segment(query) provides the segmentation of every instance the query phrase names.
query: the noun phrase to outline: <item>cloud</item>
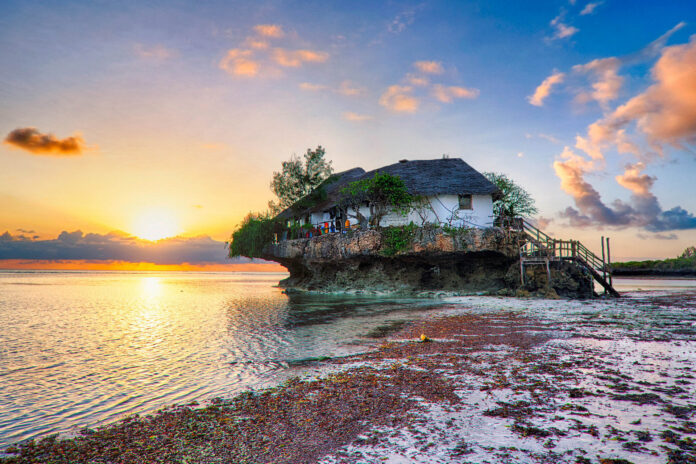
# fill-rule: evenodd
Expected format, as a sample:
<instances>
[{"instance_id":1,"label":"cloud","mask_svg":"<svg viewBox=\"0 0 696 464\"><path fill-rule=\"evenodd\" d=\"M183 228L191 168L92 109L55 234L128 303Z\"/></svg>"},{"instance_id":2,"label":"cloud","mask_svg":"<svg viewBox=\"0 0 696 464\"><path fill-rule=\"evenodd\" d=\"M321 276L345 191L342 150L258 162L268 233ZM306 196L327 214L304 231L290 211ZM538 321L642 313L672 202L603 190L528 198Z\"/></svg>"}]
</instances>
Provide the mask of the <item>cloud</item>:
<instances>
[{"instance_id":1,"label":"cloud","mask_svg":"<svg viewBox=\"0 0 696 464\"><path fill-rule=\"evenodd\" d=\"M413 63L413 66L419 71L426 74L443 74L444 70L441 62L435 61L418 61Z\"/></svg>"},{"instance_id":2,"label":"cloud","mask_svg":"<svg viewBox=\"0 0 696 464\"><path fill-rule=\"evenodd\" d=\"M218 66L230 74L239 76L252 77L257 75L259 71L259 63L251 59L254 53L250 50L236 49L231 49L221 61Z\"/></svg>"},{"instance_id":3,"label":"cloud","mask_svg":"<svg viewBox=\"0 0 696 464\"><path fill-rule=\"evenodd\" d=\"M622 175L616 176L617 182L632 193L629 203L616 199L609 206L603 202L599 193L585 179L586 174L594 169L596 165L594 160L587 160L576 154L567 146L560 158L554 162L554 169L561 182L561 188L573 197L576 208L568 207L558 215L568 220L570 226L582 228L593 226L610 226L618 228L637 227L653 232L688 229L696 229L696 217L679 206L663 212L658 200L651 191L656 178L642 173L646 166L642 163L629 164Z\"/></svg>"},{"instance_id":4,"label":"cloud","mask_svg":"<svg viewBox=\"0 0 696 464\"><path fill-rule=\"evenodd\" d=\"M338 86L337 92L345 96L357 96L361 95L365 93L365 89L357 86L350 81L345 80Z\"/></svg>"},{"instance_id":5,"label":"cloud","mask_svg":"<svg viewBox=\"0 0 696 464\"><path fill-rule=\"evenodd\" d=\"M635 54L627 56L624 61L630 62L632 61L648 59L659 55L669 39L672 35L684 27L687 24L684 22L680 22L657 39L652 42Z\"/></svg>"},{"instance_id":6,"label":"cloud","mask_svg":"<svg viewBox=\"0 0 696 464\"><path fill-rule=\"evenodd\" d=\"M308 91L319 91L327 89L327 86L319 84L315 84L307 82L303 82L299 84L300 89Z\"/></svg>"},{"instance_id":7,"label":"cloud","mask_svg":"<svg viewBox=\"0 0 696 464\"><path fill-rule=\"evenodd\" d=\"M554 70L552 74L545 79L536 89L533 95L526 97L529 103L535 106L543 106L543 102L550 94L553 87L558 84L562 83L565 77L565 73Z\"/></svg>"},{"instance_id":8,"label":"cloud","mask_svg":"<svg viewBox=\"0 0 696 464\"><path fill-rule=\"evenodd\" d=\"M282 48L273 48L272 59L281 66L286 67L300 67L304 63L321 63L327 61L329 57L328 53L303 49L299 50L290 50Z\"/></svg>"},{"instance_id":9,"label":"cloud","mask_svg":"<svg viewBox=\"0 0 696 464\"><path fill-rule=\"evenodd\" d=\"M443 103L450 103L455 99L462 98L471 99L476 98L479 94L479 89L473 89L457 86L444 86L437 83L433 88L433 96L439 101Z\"/></svg>"},{"instance_id":10,"label":"cloud","mask_svg":"<svg viewBox=\"0 0 696 464\"><path fill-rule=\"evenodd\" d=\"M281 26L273 24L260 24L253 27L256 33L261 36L271 38L281 38L285 36L285 34Z\"/></svg>"},{"instance_id":11,"label":"cloud","mask_svg":"<svg viewBox=\"0 0 696 464\"><path fill-rule=\"evenodd\" d=\"M121 232L113 232L106 234L86 233L78 230L73 232L63 231L54 239L38 240L20 236L14 236L6 232L0 236L0 259L55 260L79 260L145 262L160 264L202 263L227 263L225 244L206 236L194 237L175 237L153 242L145 241Z\"/></svg>"},{"instance_id":12,"label":"cloud","mask_svg":"<svg viewBox=\"0 0 696 464\"><path fill-rule=\"evenodd\" d=\"M419 106L420 100L412 95L413 88L409 86L392 85L383 93L379 100L379 104L394 112L415 113Z\"/></svg>"},{"instance_id":13,"label":"cloud","mask_svg":"<svg viewBox=\"0 0 696 464\"><path fill-rule=\"evenodd\" d=\"M425 87L430 85L430 81L427 77L423 76L416 75L409 72L406 76L405 81L407 84L418 87Z\"/></svg>"},{"instance_id":14,"label":"cloud","mask_svg":"<svg viewBox=\"0 0 696 464\"><path fill-rule=\"evenodd\" d=\"M398 34L402 32L409 26L414 23L415 19L415 14L418 8L417 6L416 8L412 8L406 9L401 12L394 17L392 21L388 24L387 29L390 33L394 34Z\"/></svg>"},{"instance_id":15,"label":"cloud","mask_svg":"<svg viewBox=\"0 0 696 464\"><path fill-rule=\"evenodd\" d=\"M347 80L345 80L338 85L337 87L333 88L326 85L307 82L300 83L299 86L302 90L311 91L331 91L346 96L359 96L365 93L366 89L358 86Z\"/></svg>"},{"instance_id":16,"label":"cloud","mask_svg":"<svg viewBox=\"0 0 696 464\"><path fill-rule=\"evenodd\" d=\"M157 44L148 46L144 44L138 43L134 45L134 50L137 56L143 59L155 61L164 61L177 55L177 51L164 47L163 45Z\"/></svg>"},{"instance_id":17,"label":"cloud","mask_svg":"<svg viewBox=\"0 0 696 464\"><path fill-rule=\"evenodd\" d=\"M583 65L577 65L573 66L572 70L577 73L590 74L592 77L592 92L584 91L576 96L576 101L583 103L593 100L597 101L603 108L607 108L607 104L612 100L616 99L623 84L623 78L617 74L621 66L621 60L615 57L596 59Z\"/></svg>"},{"instance_id":18,"label":"cloud","mask_svg":"<svg viewBox=\"0 0 696 464\"><path fill-rule=\"evenodd\" d=\"M69 156L81 155L87 148L84 140L81 135L77 133L72 136L61 139L52 134L43 134L33 127L26 127L24 128L18 128L10 132L5 138L4 143L10 146L27 151L36 155Z\"/></svg>"},{"instance_id":19,"label":"cloud","mask_svg":"<svg viewBox=\"0 0 696 464\"><path fill-rule=\"evenodd\" d=\"M561 13L552 20L551 20L550 24L555 30L554 34L551 40L558 39L562 39L570 37L580 31L579 29L573 26L570 26L562 22L565 15L563 11Z\"/></svg>"},{"instance_id":20,"label":"cloud","mask_svg":"<svg viewBox=\"0 0 696 464\"><path fill-rule=\"evenodd\" d=\"M344 111L343 116L346 120L354 122L362 122L370 120L374 119L373 118L373 117L369 115L358 114L353 112L345 112Z\"/></svg>"},{"instance_id":21,"label":"cloud","mask_svg":"<svg viewBox=\"0 0 696 464\"><path fill-rule=\"evenodd\" d=\"M474 99L480 94L478 89L452 85L446 85L439 83L432 83L431 78L444 73L445 69L440 61L417 61L412 64L416 71L406 73L399 83L388 87L378 101L381 105L395 112L414 113L418 110L422 98L430 97L442 103L450 103L457 99Z\"/></svg>"},{"instance_id":22,"label":"cloud","mask_svg":"<svg viewBox=\"0 0 696 464\"><path fill-rule=\"evenodd\" d=\"M281 26L273 24L260 24L253 27L255 34L247 37L240 47L229 49L219 63L219 67L230 75L245 77L268 76L278 76L283 74L278 67L284 68L298 68L307 63L323 63L329 59L329 54L325 52L305 49L294 49L278 46L271 47L271 42L284 38L285 34Z\"/></svg>"},{"instance_id":23,"label":"cloud","mask_svg":"<svg viewBox=\"0 0 696 464\"><path fill-rule=\"evenodd\" d=\"M609 145L621 146L627 150L635 150L637 146L626 139L625 129L634 125L637 131L646 138L652 150L661 153L666 144L682 149L696 143L696 36L692 36L689 43L665 48L651 71L655 83L643 92L632 98L605 117L590 125L588 129L588 136L592 145L599 148ZM645 157L651 157L648 152Z\"/></svg>"},{"instance_id":24,"label":"cloud","mask_svg":"<svg viewBox=\"0 0 696 464\"><path fill-rule=\"evenodd\" d=\"M588 15L593 14L596 8L602 4L604 3L600 1L601 2L593 2L587 3L583 9L580 13L580 15Z\"/></svg>"}]
</instances>

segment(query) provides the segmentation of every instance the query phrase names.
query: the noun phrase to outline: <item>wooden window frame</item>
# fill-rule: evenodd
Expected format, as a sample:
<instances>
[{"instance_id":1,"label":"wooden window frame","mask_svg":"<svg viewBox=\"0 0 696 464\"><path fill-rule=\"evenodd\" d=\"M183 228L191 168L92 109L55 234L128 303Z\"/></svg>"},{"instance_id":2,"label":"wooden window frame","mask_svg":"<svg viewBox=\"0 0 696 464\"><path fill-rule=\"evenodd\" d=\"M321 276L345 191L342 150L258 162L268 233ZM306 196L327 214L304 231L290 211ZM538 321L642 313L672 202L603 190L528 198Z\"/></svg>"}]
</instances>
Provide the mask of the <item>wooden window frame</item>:
<instances>
[{"instance_id":1,"label":"wooden window frame","mask_svg":"<svg viewBox=\"0 0 696 464\"><path fill-rule=\"evenodd\" d=\"M460 210L473 210L473 195L469 194L461 194L459 195L458 196L458 205ZM468 208L467 206L463 206L463 200L467 200L468 202Z\"/></svg>"}]
</instances>

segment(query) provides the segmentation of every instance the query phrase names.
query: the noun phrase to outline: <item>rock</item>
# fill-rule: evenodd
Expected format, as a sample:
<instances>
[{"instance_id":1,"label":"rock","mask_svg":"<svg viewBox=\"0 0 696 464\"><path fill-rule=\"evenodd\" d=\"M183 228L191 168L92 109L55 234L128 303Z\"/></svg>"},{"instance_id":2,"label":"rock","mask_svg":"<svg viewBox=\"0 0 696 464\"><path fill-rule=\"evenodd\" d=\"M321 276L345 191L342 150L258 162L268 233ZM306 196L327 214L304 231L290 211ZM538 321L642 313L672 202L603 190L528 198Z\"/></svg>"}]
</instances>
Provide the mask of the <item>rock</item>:
<instances>
[{"instance_id":1,"label":"rock","mask_svg":"<svg viewBox=\"0 0 696 464\"><path fill-rule=\"evenodd\" d=\"M552 270L553 280L552 288L547 286L545 268L542 276L537 276L537 269L530 270L525 278L526 285L520 294L519 257L519 235L498 228L480 229L446 229L427 226L409 230L377 229L350 232L346 234L330 234L306 239L288 240L266 247L263 258L275 261L286 267L291 275L279 284L290 291L309 291L333 293L397 293L408 294L439 293L484 293L502 295L525 294L541 290L544 297L550 297L586 295L587 285L576 280L582 277L562 267ZM389 240L390 232L405 238L399 241ZM400 249L389 248L398 242Z\"/></svg>"}]
</instances>

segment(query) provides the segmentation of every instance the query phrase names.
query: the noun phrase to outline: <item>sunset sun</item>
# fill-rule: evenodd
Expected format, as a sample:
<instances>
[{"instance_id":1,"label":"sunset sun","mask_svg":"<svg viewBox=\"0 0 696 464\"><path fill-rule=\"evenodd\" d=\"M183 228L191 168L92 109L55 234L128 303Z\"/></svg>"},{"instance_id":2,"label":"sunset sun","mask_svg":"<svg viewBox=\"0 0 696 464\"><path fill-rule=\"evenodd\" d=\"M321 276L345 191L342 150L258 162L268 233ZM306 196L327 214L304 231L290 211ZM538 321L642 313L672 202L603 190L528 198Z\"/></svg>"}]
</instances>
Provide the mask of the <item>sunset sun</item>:
<instances>
[{"instance_id":1,"label":"sunset sun","mask_svg":"<svg viewBox=\"0 0 696 464\"><path fill-rule=\"evenodd\" d=\"M169 237L176 236L179 232L179 226L175 217L171 212L164 210L148 210L136 218L133 227L133 232L137 237L148 240L154 241Z\"/></svg>"}]
</instances>

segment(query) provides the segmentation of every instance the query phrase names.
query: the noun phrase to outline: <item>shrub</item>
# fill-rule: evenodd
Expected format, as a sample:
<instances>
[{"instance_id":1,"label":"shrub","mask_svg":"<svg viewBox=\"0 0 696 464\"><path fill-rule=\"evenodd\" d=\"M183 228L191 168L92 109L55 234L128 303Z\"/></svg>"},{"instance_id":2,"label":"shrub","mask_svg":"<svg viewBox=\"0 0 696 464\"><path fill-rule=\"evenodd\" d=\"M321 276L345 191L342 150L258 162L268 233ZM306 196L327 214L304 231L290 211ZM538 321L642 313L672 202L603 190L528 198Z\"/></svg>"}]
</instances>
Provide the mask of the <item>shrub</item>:
<instances>
[{"instance_id":1,"label":"shrub","mask_svg":"<svg viewBox=\"0 0 696 464\"><path fill-rule=\"evenodd\" d=\"M246 216L242 222L233 233L228 243L229 253L229 257L243 256L251 258L256 258L261 257L262 251L265 246L273 242L274 237L274 233L278 232L280 224L267 214L257 214L251 213Z\"/></svg>"}]
</instances>

